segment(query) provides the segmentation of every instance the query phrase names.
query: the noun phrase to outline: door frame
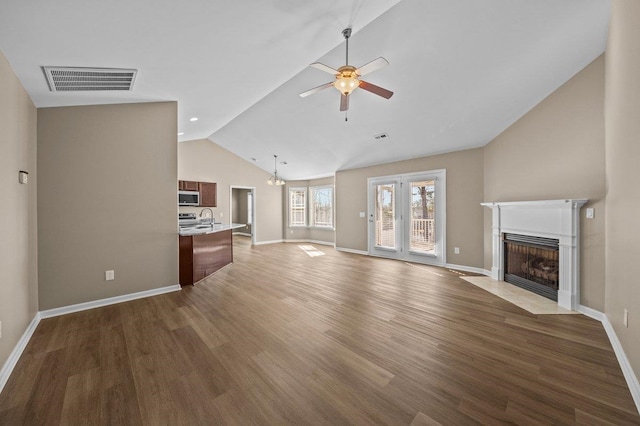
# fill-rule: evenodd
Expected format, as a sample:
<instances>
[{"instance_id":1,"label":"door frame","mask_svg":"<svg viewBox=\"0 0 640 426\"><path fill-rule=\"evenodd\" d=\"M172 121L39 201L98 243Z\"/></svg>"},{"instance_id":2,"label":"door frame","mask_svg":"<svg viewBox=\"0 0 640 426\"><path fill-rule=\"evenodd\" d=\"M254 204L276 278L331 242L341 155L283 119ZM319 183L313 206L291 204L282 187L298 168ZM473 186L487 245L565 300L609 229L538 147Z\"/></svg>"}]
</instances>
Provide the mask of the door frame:
<instances>
[{"instance_id":1,"label":"door frame","mask_svg":"<svg viewBox=\"0 0 640 426\"><path fill-rule=\"evenodd\" d=\"M369 255L402 260L438 266L446 266L446 181L446 169L435 169L425 171L372 177L367 179L367 218L368 222L367 233L367 249ZM410 195L410 189L408 183L414 180L423 178L436 178L436 240L439 245L439 251L436 255L418 254L409 250L408 234L410 227L410 208L405 201ZM375 223L375 216L371 186L377 182L392 181L400 181L400 196L396 195L396 216L400 215L400 219L396 219L396 226L401 228L399 241L401 245L398 250L372 250L373 246L372 236ZM403 220L408 217L408 221Z\"/></svg>"},{"instance_id":2,"label":"door frame","mask_svg":"<svg viewBox=\"0 0 640 426\"><path fill-rule=\"evenodd\" d=\"M256 187L250 186L230 185L229 197L229 220L231 224L233 220L233 189L244 189L249 190L252 194L252 208L251 214L252 218L251 229L251 241L252 245L256 245L256 235L257 231L256 220L256 211L257 213L256 204Z\"/></svg>"}]
</instances>

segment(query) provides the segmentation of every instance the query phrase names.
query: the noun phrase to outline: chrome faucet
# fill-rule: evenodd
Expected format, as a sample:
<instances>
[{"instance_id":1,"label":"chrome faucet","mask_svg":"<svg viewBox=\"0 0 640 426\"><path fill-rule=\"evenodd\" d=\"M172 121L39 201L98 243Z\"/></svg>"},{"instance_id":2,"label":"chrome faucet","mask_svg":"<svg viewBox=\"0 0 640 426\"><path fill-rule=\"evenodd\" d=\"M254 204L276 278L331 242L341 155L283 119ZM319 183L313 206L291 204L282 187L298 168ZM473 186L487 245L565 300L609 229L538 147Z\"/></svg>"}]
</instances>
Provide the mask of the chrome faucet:
<instances>
[{"instance_id":1,"label":"chrome faucet","mask_svg":"<svg viewBox=\"0 0 640 426\"><path fill-rule=\"evenodd\" d=\"M202 209L199 215L199 217L202 217L205 210L208 210L210 214L211 223L214 224L215 224L215 220L213 211L212 210L212 209L207 207Z\"/></svg>"}]
</instances>

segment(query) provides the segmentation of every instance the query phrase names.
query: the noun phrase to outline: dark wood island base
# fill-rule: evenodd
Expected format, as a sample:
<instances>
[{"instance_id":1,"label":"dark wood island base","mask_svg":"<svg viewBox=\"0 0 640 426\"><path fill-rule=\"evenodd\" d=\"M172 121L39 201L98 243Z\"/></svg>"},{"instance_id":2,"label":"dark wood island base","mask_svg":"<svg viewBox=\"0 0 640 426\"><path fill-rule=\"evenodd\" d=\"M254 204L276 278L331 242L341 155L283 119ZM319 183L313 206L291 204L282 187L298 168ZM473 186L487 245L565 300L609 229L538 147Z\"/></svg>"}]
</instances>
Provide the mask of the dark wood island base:
<instances>
[{"instance_id":1,"label":"dark wood island base","mask_svg":"<svg viewBox=\"0 0 640 426\"><path fill-rule=\"evenodd\" d=\"M205 278L226 265L233 262L232 233L232 229L222 231L195 235L184 236L180 234L179 239L179 274L181 286L192 285Z\"/></svg>"}]
</instances>

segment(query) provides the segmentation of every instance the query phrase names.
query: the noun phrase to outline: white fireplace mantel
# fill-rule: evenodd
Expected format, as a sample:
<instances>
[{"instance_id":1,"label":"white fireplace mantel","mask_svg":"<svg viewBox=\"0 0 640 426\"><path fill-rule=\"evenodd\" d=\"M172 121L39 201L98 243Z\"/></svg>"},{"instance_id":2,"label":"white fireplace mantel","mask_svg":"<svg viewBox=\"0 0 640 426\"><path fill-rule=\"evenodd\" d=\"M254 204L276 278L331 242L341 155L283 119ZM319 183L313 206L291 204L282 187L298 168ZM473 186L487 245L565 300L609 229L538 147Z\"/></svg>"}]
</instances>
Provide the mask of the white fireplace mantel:
<instances>
[{"instance_id":1,"label":"white fireplace mantel","mask_svg":"<svg viewBox=\"0 0 640 426\"><path fill-rule=\"evenodd\" d=\"M579 278L580 244L579 240L580 220L580 208L589 200L583 199L567 199L563 200L552 200L513 202L499 202L481 203L481 205L492 209L492 243L493 249L491 274L493 279L504 280L504 258L503 233L509 233L550 238L559 240L559 278L558 305L566 309L577 310L580 302L579 291Z\"/></svg>"}]
</instances>

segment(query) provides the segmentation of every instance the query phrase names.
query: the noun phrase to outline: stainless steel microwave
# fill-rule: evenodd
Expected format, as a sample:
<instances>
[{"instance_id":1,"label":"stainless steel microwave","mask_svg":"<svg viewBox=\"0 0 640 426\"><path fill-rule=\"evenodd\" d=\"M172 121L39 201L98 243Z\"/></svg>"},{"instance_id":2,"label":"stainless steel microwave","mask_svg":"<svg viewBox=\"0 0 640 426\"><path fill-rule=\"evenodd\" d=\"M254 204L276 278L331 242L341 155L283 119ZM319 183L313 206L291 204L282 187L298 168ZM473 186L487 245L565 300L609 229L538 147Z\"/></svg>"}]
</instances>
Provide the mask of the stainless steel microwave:
<instances>
[{"instance_id":1,"label":"stainless steel microwave","mask_svg":"<svg viewBox=\"0 0 640 426\"><path fill-rule=\"evenodd\" d=\"M198 191L178 191L178 206L200 206L200 195Z\"/></svg>"}]
</instances>

